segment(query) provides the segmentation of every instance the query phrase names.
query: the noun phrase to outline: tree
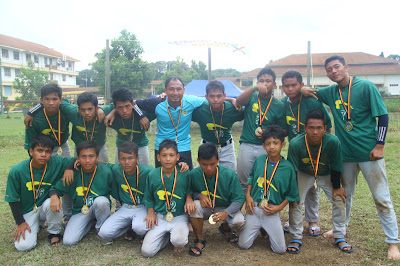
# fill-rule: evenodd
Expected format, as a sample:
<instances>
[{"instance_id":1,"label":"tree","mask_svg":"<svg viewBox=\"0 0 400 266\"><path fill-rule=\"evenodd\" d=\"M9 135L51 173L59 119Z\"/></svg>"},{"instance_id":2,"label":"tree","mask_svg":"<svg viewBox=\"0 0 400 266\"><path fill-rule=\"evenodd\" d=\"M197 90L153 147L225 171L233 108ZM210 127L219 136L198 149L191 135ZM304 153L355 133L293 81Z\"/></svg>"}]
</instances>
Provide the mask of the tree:
<instances>
[{"instance_id":1,"label":"tree","mask_svg":"<svg viewBox=\"0 0 400 266\"><path fill-rule=\"evenodd\" d=\"M242 75L243 74L235 69L230 68L228 69L218 69L212 70L212 76L215 77L238 77Z\"/></svg>"},{"instance_id":2,"label":"tree","mask_svg":"<svg viewBox=\"0 0 400 266\"><path fill-rule=\"evenodd\" d=\"M385 57L384 54L384 52L382 51L379 56L381 57Z\"/></svg>"},{"instance_id":3,"label":"tree","mask_svg":"<svg viewBox=\"0 0 400 266\"><path fill-rule=\"evenodd\" d=\"M206 70L206 66L203 62L199 61L198 65L195 60L191 60L191 68L186 62L185 64L184 60L177 56L177 60L171 64L168 65L169 71L168 69L162 77L163 81L164 80L171 76L176 76L181 78L184 83L185 84L186 84L193 80L206 79L207 81L208 77L208 73Z\"/></svg>"},{"instance_id":4,"label":"tree","mask_svg":"<svg viewBox=\"0 0 400 266\"><path fill-rule=\"evenodd\" d=\"M121 31L120 35L117 39L111 40L110 49L110 75L111 91L118 88L125 87L133 91L134 97L139 97L143 95L143 88L148 87L156 72L150 67L150 64L140 58L141 54L143 53L143 49L140 44L135 35L124 29ZM104 48L100 53L96 53L97 61L91 64L92 68L97 76L99 81L98 85L100 90L104 92L105 88L106 51Z\"/></svg>"},{"instance_id":5,"label":"tree","mask_svg":"<svg viewBox=\"0 0 400 266\"><path fill-rule=\"evenodd\" d=\"M101 82L96 72L92 69L86 69L81 71L80 70L79 74L76 79L76 84L81 87L94 87L99 86Z\"/></svg>"},{"instance_id":6,"label":"tree","mask_svg":"<svg viewBox=\"0 0 400 266\"><path fill-rule=\"evenodd\" d=\"M42 87L48 83L48 72L35 67L33 62L30 59L27 63L27 67L21 67L21 73L15 79L13 82L13 86L16 91L22 94L21 100L37 100L41 95L40 91Z\"/></svg>"},{"instance_id":7,"label":"tree","mask_svg":"<svg viewBox=\"0 0 400 266\"><path fill-rule=\"evenodd\" d=\"M394 59L400 61L400 55L396 54L391 54L386 58L388 58Z\"/></svg>"}]
</instances>

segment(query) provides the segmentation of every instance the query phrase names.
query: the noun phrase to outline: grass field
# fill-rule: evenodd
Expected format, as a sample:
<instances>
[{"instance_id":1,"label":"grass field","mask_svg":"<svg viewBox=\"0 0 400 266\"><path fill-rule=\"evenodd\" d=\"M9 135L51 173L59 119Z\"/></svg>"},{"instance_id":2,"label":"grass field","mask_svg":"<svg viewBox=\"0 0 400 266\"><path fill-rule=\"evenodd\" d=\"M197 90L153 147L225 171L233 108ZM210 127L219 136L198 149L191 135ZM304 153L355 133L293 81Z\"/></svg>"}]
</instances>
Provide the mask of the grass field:
<instances>
[{"instance_id":1,"label":"grass field","mask_svg":"<svg viewBox=\"0 0 400 266\"><path fill-rule=\"evenodd\" d=\"M208 264L223 265L227 264L238 265L287 265L292 264L349 265L360 264L385 265L393 263L386 259L387 251L387 246L384 242L385 238L376 211L374 203L365 180L360 176L355 196L347 239L356 250L351 254L346 254L331 245L331 240L309 236L305 233L301 253L296 255L289 254L277 255L271 252L269 241L258 238L251 249L244 251L240 250L237 246L226 243L218 232L217 228L205 223L205 237L207 241L207 247L202 256L198 258L193 257L188 254L188 245L182 254L173 254L171 244L152 259L144 259L140 252L140 245L138 241L128 242L121 238L115 240L112 246L102 246L98 240L95 233L88 234L77 246L71 247L62 246L54 248L47 245L47 232L43 229L39 234L37 247L29 253L18 253L13 246L13 233L16 226L8 204L3 200L5 192L8 172L13 165L29 157L23 148L24 136L24 128L21 114L12 114L10 119L6 119L5 115L0 117L0 199L0 214L2 218L0 224L0 265L34 265L79 264L88 265L109 264L124 265L128 264L143 265ZM391 195L396 211L400 206L400 180L399 175L400 159L400 112L390 112L390 128L385 149L387 170L391 189ZM320 225L323 232L331 229L331 207L325 196L321 192ZM192 154L194 162L197 157L197 150L200 139L200 135L197 125L192 125ZM107 147L112 163L115 153L115 134L112 130L107 132L108 139ZM237 151L241 127L237 122L232 129ZM149 133L150 143L149 147L151 160L154 166L153 149L154 133ZM286 221L288 212L286 208L281 213L282 219ZM189 246L193 243L193 237L192 233L189 237ZM74 145L70 140L71 151ZM290 241L287 234L285 240ZM282 153L286 156L287 149Z\"/></svg>"}]
</instances>

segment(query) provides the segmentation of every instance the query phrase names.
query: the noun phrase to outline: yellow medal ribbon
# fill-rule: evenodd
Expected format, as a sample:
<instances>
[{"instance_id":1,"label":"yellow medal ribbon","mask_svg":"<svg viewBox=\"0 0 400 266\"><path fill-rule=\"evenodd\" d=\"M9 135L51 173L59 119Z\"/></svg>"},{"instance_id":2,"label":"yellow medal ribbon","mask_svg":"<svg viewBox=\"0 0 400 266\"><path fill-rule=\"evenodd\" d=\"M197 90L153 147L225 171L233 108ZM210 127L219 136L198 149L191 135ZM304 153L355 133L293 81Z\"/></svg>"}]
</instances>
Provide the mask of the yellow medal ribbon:
<instances>
[{"instance_id":1,"label":"yellow medal ribbon","mask_svg":"<svg viewBox=\"0 0 400 266\"><path fill-rule=\"evenodd\" d=\"M123 176L126 184L128 188L128 190L130 194L133 204L136 205L136 201L138 189L139 181L139 168L137 164L136 166L137 182L136 193L135 191L135 195L133 198L133 192L132 194L131 188L127 180L125 175L125 171L123 171Z\"/></svg>"},{"instance_id":2,"label":"yellow medal ribbon","mask_svg":"<svg viewBox=\"0 0 400 266\"><path fill-rule=\"evenodd\" d=\"M40 188L45 174L47 169L47 164L46 162L40 181L37 190L35 188L35 184L33 171L32 164L32 160L31 160L29 165L30 167L30 171L32 186L33 195L34 199L34 205L36 206L37 193L38 193ZM34 208L35 210L35 207Z\"/></svg>"},{"instance_id":3,"label":"yellow medal ribbon","mask_svg":"<svg viewBox=\"0 0 400 266\"><path fill-rule=\"evenodd\" d=\"M132 120L131 132L130 139L129 141L133 142L133 135L134 119L134 114L131 115L133 115ZM121 119L124 129L126 129L124 122L124 120L121 116Z\"/></svg>"},{"instance_id":4,"label":"yellow medal ribbon","mask_svg":"<svg viewBox=\"0 0 400 266\"><path fill-rule=\"evenodd\" d=\"M352 78L351 76L349 85L348 100L348 106L346 107L342 93L341 89L338 85L339 91L339 92L342 104L347 114L348 118L348 120L351 120L351 91L353 80L353 76Z\"/></svg>"},{"instance_id":5,"label":"yellow medal ribbon","mask_svg":"<svg viewBox=\"0 0 400 266\"><path fill-rule=\"evenodd\" d=\"M267 183L266 177L267 175L268 157L267 157L265 161L264 174L264 199L266 196L270 186L275 173L278 167L280 161L278 161L274 167L274 168L269 179L268 186Z\"/></svg>"},{"instance_id":6,"label":"yellow medal ribbon","mask_svg":"<svg viewBox=\"0 0 400 266\"><path fill-rule=\"evenodd\" d=\"M90 190L90 188L94 179L95 174L97 169L97 165L95 165L95 168L90 181L86 192L84 196L83 202L84 200L84 205L86 205L86 199L88 194ZM84 180L83 171L81 166L82 185L82 191L85 191Z\"/></svg>"},{"instance_id":7,"label":"yellow medal ribbon","mask_svg":"<svg viewBox=\"0 0 400 266\"><path fill-rule=\"evenodd\" d=\"M91 142L93 139L93 135L95 128L95 124L96 120L95 118L93 125L91 136L91 140L90 138ZM86 139L89 140L88 138L87 129L84 117L83 120L85 129Z\"/></svg>"},{"instance_id":8,"label":"yellow medal ribbon","mask_svg":"<svg viewBox=\"0 0 400 266\"><path fill-rule=\"evenodd\" d=\"M179 114L178 121L177 125L175 126L174 120L169 109L167 101L164 102L166 102L166 106L171 120L173 124L174 128L176 132L176 138L175 140L177 143L178 139L178 129L180 121L182 110L182 101L181 99L180 108L181 106Z\"/></svg>"},{"instance_id":9,"label":"yellow medal ribbon","mask_svg":"<svg viewBox=\"0 0 400 266\"><path fill-rule=\"evenodd\" d=\"M170 213L170 203L172 200L176 186L177 176L177 170L176 165L174 168L175 174L173 188L171 193L171 197L169 200L168 196L164 180L163 173L163 167L161 167L161 178L164 188L165 194L165 198L167 205L168 210Z\"/></svg>"},{"instance_id":10,"label":"yellow medal ribbon","mask_svg":"<svg viewBox=\"0 0 400 266\"><path fill-rule=\"evenodd\" d=\"M223 104L221 116L220 123L220 127L218 131L217 130L217 129L211 106L210 104L210 113L211 111L214 127L214 128L218 142L219 146L220 144L220 134L222 126L222 122L224 109L224 104Z\"/></svg>"},{"instance_id":11,"label":"yellow medal ribbon","mask_svg":"<svg viewBox=\"0 0 400 266\"><path fill-rule=\"evenodd\" d=\"M267 107L264 113L264 115L262 115L262 109L261 111L262 107L260 97L258 96L259 109L260 123L260 128L262 125L264 120L269 109L273 99L273 95L271 95L271 97Z\"/></svg>"},{"instance_id":12,"label":"yellow medal ribbon","mask_svg":"<svg viewBox=\"0 0 400 266\"><path fill-rule=\"evenodd\" d=\"M322 147L322 139L321 142L318 153L316 163L316 165L314 165L313 157L312 157L309 146L307 138L307 133L305 136L305 141L309 157L314 171L315 180L317 177L318 170L320 158Z\"/></svg>"},{"instance_id":13,"label":"yellow medal ribbon","mask_svg":"<svg viewBox=\"0 0 400 266\"><path fill-rule=\"evenodd\" d=\"M45 116L45 117L51 129L53 134L59 145L60 147L61 145L61 113L59 109L58 113L58 138L57 136L54 129L51 124L47 115L45 108L43 109Z\"/></svg>"},{"instance_id":14,"label":"yellow medal ribbon","mask_svg":"<svg viewBox=\"0 0 400 266\"><path fill-rule=\"evenodd\" d=\"M214 212L215 204L217 189L219 177L219 169L217 166L216 178L214 190L212 205L212 215ZM210 201L211 203L211 199L210 194L206 180L205 174L203 171L203 177L205 185L207 190L207 194Z\"/></svg>"},{"instance_id":15,"label":"yellow medal ribbon","mask_svg":"<svg viewBox=\"0 0 400 266\"><path fill-rule=\"evenodd\" d=\"M290 106L291 113L293 117L297 122L297 131L299 134L300 130L300 108L302 96L301 94L298 106L298 110L297 119L296 119L294 114L290 103L289 104L289 108Z\"/></svg>"}]
</instances>

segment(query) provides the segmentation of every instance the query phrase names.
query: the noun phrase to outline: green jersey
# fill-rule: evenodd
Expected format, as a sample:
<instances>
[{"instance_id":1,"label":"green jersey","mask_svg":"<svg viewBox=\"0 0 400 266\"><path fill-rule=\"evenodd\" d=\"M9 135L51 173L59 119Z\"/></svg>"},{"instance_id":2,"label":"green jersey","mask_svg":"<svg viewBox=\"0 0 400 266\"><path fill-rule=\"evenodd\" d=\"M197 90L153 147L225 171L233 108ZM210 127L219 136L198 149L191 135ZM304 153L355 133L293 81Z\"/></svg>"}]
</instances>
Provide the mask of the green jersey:
<instances>
[{"instance_id":1,"label":"green jersey","mask_svg":"<svg viewBox=\"0 0 400 266\"><path fill-rule=\"evenodd\" d=\"M202 168L198 167L194 169L190 172L191 182L191 188L193 192L201 193L201 194L206 196L210 193L211 202L213 202L215 196L215 207L227 207L233 202L239 202L243 203L245 200L244 194L240 184L237 176L235 172L229 168L222 166L218 166L219 171L219 175L216 195L214 195L215 184L216 180L216 174L211 178L205 177L208 189L208 193L204 181Z\"/></svg>"},{"instance_id":2,"label":"green jersey","mask_svg":"<svg viewBox=\"0 0 400 266\"><path fill-rule=\"evenodd\" d=\"M80 143L86 140L94 140L101 148L105 144L106 140L106 127L104 123L97 122L97 117L92 121L84 121L84 119L78 112L78 106L70 104L68 101L64 100L60 105L60 110L67 118L73 125L72 130L72 134L71 138L74 142L76 146ZM93 124L94 126L94 133L93 130ZM93 133L93 139L91 138Z\"/></svg>"},{"instance_id":3,"label":"green jersey","mask_svg":"<svg viewBox=\"0 0 400 266\"><path fill-rule=\"evenodd\" d=\"M345 128L346 123L349 121L341 100L337 84L323 88L319 88L317 95L318 99L328 105L331 109L335 123L335 133L341 142L343 154L343 160L355 162L369 161L369 154L375 147L378 135L376 117L387 114L387 110L385 106L382 98L377 88L372 82L360 78L354 77L351 90L351 122L353 126L352 130L348 131ZM347 108L348 100L349 85L342 89L343 99Z\"/></svg>"},{"instance_id":4,"label":"green jersey","mask_svg":"<svg viewBox=\"0 0 400 266\"><path fill-rule=\"evenodd\" d=\"M224 107L222 121L221 116L222 112L211 112L209 102L207 101L193 111L192 117L192 121L199 123L202 138L206 141L218 144L218 139L216 134L219 134L221 144L227 141L232 138L230 130L232 126L236 121L240 121L244 119L244 110L238 111L236 109L231 102L224 101Z\"/></svg>"},{"instance_id":5,"label":"green jersey","mask_svg":"<svg viewBox=\"0 0 400 266\"><path fill-rule=\"evenodd\" d=\"M254 92L251 97L249 101L245 107L244 114L244 123L240 139L240 143L244 142L253 144L262 145L262 140L257 138L255 134L255 130L260 126L260 122L262 118L259 114L258 92ZM269 125L278 124L284 129L286 128L285 119L284 104L274 96L269 109L261 126L262 129L264 129ZM262 116L264 116L264 113L269 103L270 99L264 99L260 97L261 102L261 106Z\"/></svg>"},{"instance_id":6,"label":"green jersey","mask_svg":"<svg viewBox=\"0 0 400 266\"><path fill-rule=\"evenodd\" d=\"M33 210L34 202L32 181L30 171L30 159L21 162L13 166L10 171L8 177L6 190L5 201L10 203L20 201L23 214L25 214ZM41 185L39 189L40 182L44 169L37 169L32 166L32 170L34 178L34 186L37 191L38 187L37 196L36 205L40 207L48 197L48 194L51 188L63 175L65 166L72 162L75 158L65 158L54 156L52 156L48 162L45 174Z\"/></svg>"},{"instance_id":7,"label":"green jersey","mask_svg":"<svg viewBox=\"0 0 400 266\"><path fill-rule=\"evenodd\" d=\"M149 141L146 134L144 129L141 129L139 121L139 116L133 111L134 115L132 119L124 120L126 119L121 118L117 112L115 112L115 119L113 123L110 127L117 131L117 135L116 142L117 148L121 144L126 141L131 141L135 143L140 147L148 146ZM155 119L157 115L143 111L142 111L147 118L151 121ZM113 104L102 108L106 115L114 109ZM133 122L133 127L131 126Z\"/></svg>"},{"instance_id":8,"label":"green jersey","mask_svg":"<svg viewBox=\"0 0 400 266\"><path fill-rule=\"evenodd\" d=\"M266 198L268 202L274 205L279 205L286 199L290 202L294 202L300 200L295 171L291 163L283 158L280 161L273 178L270 186L267 192ZM264 168L267 155L261 155L254 162L247 184L252 185L251 196L255 202L260 202L264 197ZM268 162L266 179L267 181L267 186L275 165Z\"/></svg>"},{"instance_id":9,"label":"green jersey","mask_svg":"<svg viewBox=\"0 0 400 266\"><path fill-rule=\"evenodd\" d=\"M35 112L34 120L32 126L28 127L25 131L25 140L24 149L29 150L31 146L31 139L41 133L50 137L54 142L56 147L64 144L68 140L69 136L69 121L65 115L61 113L61 136L60 143L57 141L59 129L58 120L59 115L57 114L52 116L48 116L50 123L54 130L56 137L54 134L46 118L44 112L44 108L36 113Z\"/></svg>"},{"instance_id":10,"label":"green jersey","mask_svg":"<svg viewBox=\"0 0 400 266\"><path fill-rule=\"evenodd\" d=\"M326 124L328 129L332 128L331 120L329 114L327 110L322 103L312 97L302 97L301 102L296 103L291 103L288 97L286 96L280 100L284 103L285 108L286 128L288 131L288 136L289 142L293 138L299 134L304 132L304 124L306 115L310 110L315 109L319 109L324 111L326 119ZM297 122L298 116L298 111L299 103L300 103L300 132L298 132Z\"/></svg>"},{"instance_id":11,"label":"green jersey","mask_svg":"<svg viewBox=\"0 0 400 266\"><path fill-rule=\"evenodd\" d=\"M133 175L129 175L125 174L126 179L129 185L132 192L134 198L136 194L136 205L143 204L144 202L144 194L147 181L148 175L154 168L150 166L140 165L142 164L137 164L139 168L139 182L137 182L137 170ZM134 205L129 191L128 186L125 181L123 174L123 170L120 164L112 164L108 163L105 165L109 166L112 171L114 177L113 184L113 191L112 195L118 200L130 205Z\"/></svg>"},{"instance_id":12,"label":"green jersey","mask_svg":"<svg viewBox=\"0 0 400 266\"><path fill-rule=\"evenodd\" d=\"M161 167L155 169L150 172L148 177L146 186L145 191L144 201L147 208L153 208L157 212L165 216L168 211L170 211L174 216L178 216L184 213L184 206L186 202L186 194L193 194L190 190L190 172L180 173L180 169L181 168L177 167L177 179L175 189L171 199L171 194L173 189L174 183L175 172L169 177L163 174L165 186L170 204L170 210L168 209L165 195L165 191L164 186L161 179Z\"/></svg>"},{"instance_id":13,"label":"green jersey","mask_svg":"<svg viewBox=\"0 0 400 266\"><path fill-rule=\"evenodd\" d=\"M73 202L72 215L76 214L81 212L81 208L85 205L89 207L91 206L96 198L100 196L104 196L110 199L109 196L112 192L112 186L113 178L111 170L106 166L102 164L96 163L97 169L90 187L90 190L87 194L86 202L84 202L84 197L88 189L89 184L93 173L86 173L80 170L74 170L74 179L73 183L69 187L68 185L64 186L62 180L59 180L51 190L56 190L62 195L67 194L71 195ZM83 181L82 178L82 174L83 172ZM83 185L82 180L84 183Z\"/></svg>"},{"instance_id":14,"label":"green jersey","mask_svg":"<svg viewBox=\"0 0 400 266\"><path fill-rule=\"evenodd\" d=\"M338 172L343 172L343 164L341 144L339 140L336 136L329 133L324 133L322 141L322 145L319 163L318 166L318 175L323 176L330 175L332 169ZM307 174L314 176L314 169L309 156L305 140L306 133L302 133L290 141L289 149L288 154L288 159L293 165L296 171L299 170ZM309 145L310 151L314 166L315 168L316 164L317 158L320 145L315 146Z\"/></svg>"}]
</instances>

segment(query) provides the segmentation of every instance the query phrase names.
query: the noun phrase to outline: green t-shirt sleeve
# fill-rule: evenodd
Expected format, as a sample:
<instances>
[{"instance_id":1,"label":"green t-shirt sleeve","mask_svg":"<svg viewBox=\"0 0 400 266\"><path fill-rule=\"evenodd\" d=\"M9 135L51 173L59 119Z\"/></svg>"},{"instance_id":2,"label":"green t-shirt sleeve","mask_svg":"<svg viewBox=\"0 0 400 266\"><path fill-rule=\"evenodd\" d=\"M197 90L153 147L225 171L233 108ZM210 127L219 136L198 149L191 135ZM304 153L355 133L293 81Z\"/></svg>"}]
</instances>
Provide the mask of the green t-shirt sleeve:
<instances>
[{"instance_id":1,"label":"green t-shirt sleeve","mask_svg":"<svg viewBox=\"0 0 400 266\"><path fill-rule=\"evenodd\" d=\"M192 114L192 121L197 122L195 123L199 123L199 118L200 108L196 108L196 110L195 108Z\"/></svg>"},{"instance_id":2,"label":"green t-shirt sleeve","mask_svg":"<svg viewBox=\"0 0 400 266\"><path fill-rule=\"evenodd\" d=\"M105 115L108 115L113 109L114 111L114 106L115 105L111 104L110 105L102 107L103 112L104 110Z\"/></svg>"},{"instance_id":3,"label":"green t-shirt sleeve","mask_svg":"<svg viewBox=\"0 0 400 266\"><path fill-rule=\"evenodd\" d=\"M61 196L65 194L70 194L71 196L70 191L71 186L65 185L64 187L63 182L60 178L60 180L58 180L56 184L51 188L51 191L54 190L58 191L59 195ZM74 183L72 185L76 182L74 180Z\"/></svg>"},{"instance_id":4,"label":"green t-shirt sleeve","mask_svg":"<svg viewBox=\"0 0 400 266\"><path fill-rule=\"evenodd\" d=\"M150 174L148 178L147 178L145 191L144 196L144 203L147 208L154 208L155 204L155 202L154 198L151 184L151 180L152 176Z\"/></svg>"},{"instance_id":5,"label":"green t-shirt sleeve","mask_svg":"<svg viewBox=\"0 0 400 266\"><path fill-rule=\"evenodd\" d=\"M29 126L28 129L25 129L25 139L24 148L27 150L29 150L31 146L31 142L32 138L38 134L38 133L34 126Z\"/></svg>"},{"instance_id":6,"label":"green t-shirt sleeve","mask_svg":"<svg viewBox=\"0 0 400 266\"><path fill-rule=\"evenodd\" d=\"M288 179L288 189L285 195L285 200L286 198L289 202L293 202L301 200L300 199L297 181L296 174L296 173L293 167L290 164Z\"/></svg>"},{"instance_id":7,"label":"green t-shirt sleeve","mask_svg":"<svg viewBox=\"0 0 400 266\"><path fill-rule=\"evenodd\" d=\"M251 171L249 175L249 177L247 183L249 185L253 185L254 173L256 166L256 161L258 160L256 160L252 167Z\"/></svg>"},{"instance_id":8,"label":"green t-shirt sleeve","mask_svg":"<svg viewBox=\"0 0 400 266\"><path fill-rule=\"evenodd\" d=\"M287 158L287 159L293 166L295 171L299 170L298 169L298 155L295 147L293 146L295 145L289 145L288 153Z\"/></svg>"},{"instance_id":9,"label":"green t-shirt sleeve","mask_svg":"<svg viewBox=\"0 0 400 266\"><path fill-rule=\"evenodd\" d=\"M231 187L231 195L230 202L239 202L243 203L245 200L245 196L240 184L239 180L236 174L237 173L233 173L234 176L233 177L231 180L230 189Z\"/></svg>"},{"instance_id":10,"label":"green t-shirt sleeve","mask_svg":"<svg viewBox=\"0 0 400 266\"><path fill-rule=\"evenodd\" d=\"M71 104L67 101L69 100L64 99L61 103L59 107L60 111L66 116L69 121L73 121L73 120L77 115L78 110L78 106L73 104Z\"/></svg>"},{"instance_id":11,"label":"green t-shirt sleeve","mask_svg":"<svg viewBox=\"0 0 400 266\"><path fill-rule=\"evenodd\" d=\"M283 104L280 106L280 110L278 114L277 120L278 124L282 129L286 129L287 128L286 121L284 105Z\"/></svg>"},{"instance_id":12,"label":"green t-shirt sleeve","mask_svg":"<svg viewBox=\"0 0 400 266\"><path fill-rule=\"evenodd\" d=\"M331 163L330 167L334 170L340 172L344 171L342 153L341 144L339 140L332 145L332 152L330 158L331 156Z\"/></svg>"},{"instance_id":13,"label":"green t-shirt sleeve","mask_svg":"<svg viewBox=\"0 0 400 266\"><path fill-rule=\"evenodd\" d=\"M380 94L378 90L374 84L368 81L364 81L367 82L368 88L368 90L366 90L368 94L367 98L365 99L370 101L366 103L369 104L371 111L371 113L372 117L376 117L388 114L387 110L381 95Z\"/></svg>"},{"instance_id":14,"label":"green t-shirt sleeve","mask_svg":"<svg viewBox=\"0 0 400 266\"><path fill-rule=\"evenodd\" d=\"M329 95L331 90L331 86L327 87L318 88L318 92L317 90L316 95L318 98L318 100L328 105L329 105L329 99L330 95Z\"/></svg>"},{"instance_id":15,"label":"green t-shirt sleeve","mask_svg":"<svg viewBox=\"0 0 400 266\"><path fill-rule=\"evenodd\" d=\"M20 194L17 192L21 191L21 183L18 172L14 169L11 169L8 175L6 191L5 197L5 201L10 203L11 202L18 202L20 199Z\"/></svg>"}]
</instances>

